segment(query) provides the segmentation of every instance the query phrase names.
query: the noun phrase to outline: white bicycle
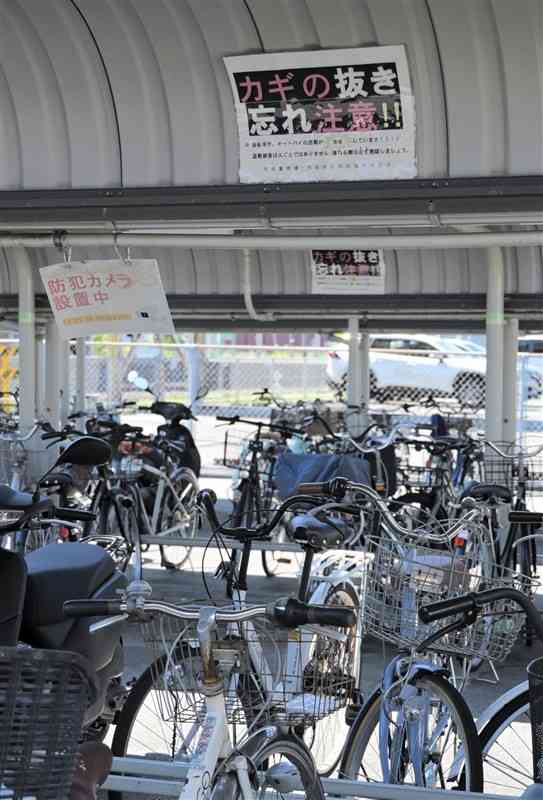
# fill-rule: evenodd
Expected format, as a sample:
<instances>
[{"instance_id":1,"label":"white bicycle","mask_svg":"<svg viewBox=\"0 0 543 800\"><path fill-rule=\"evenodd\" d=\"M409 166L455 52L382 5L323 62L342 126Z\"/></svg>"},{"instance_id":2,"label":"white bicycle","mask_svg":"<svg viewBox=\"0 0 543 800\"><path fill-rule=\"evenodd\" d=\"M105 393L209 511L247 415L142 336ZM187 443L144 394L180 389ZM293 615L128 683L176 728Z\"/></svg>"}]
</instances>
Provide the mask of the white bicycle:
<instances>
[{"instance_id":1,"label":"white bicycle","mask_svg":"<svg viewBox=\"0 0 543 800\"><path fill-rule=\"evenodd\" d=\"M267 606L221 609L211 606L183 607L131 598L130 590L123 601L71 601L64 606L68 616L131 615L140 620L159 645L165 648L162 657L165 663L161 685L156 687L165 720L173 712L179 729L168 754L178 767L185 766L184 783L178 800L234 800L287 795L298 790L311 800L325 800L322 785L309 749L296 733L308 722L333 712L348 699L351 681L341 661L345 651L338 643L344 642L357 622L353 608L308 605L293 598ZM304 632L318 627L319 637ZM180 709L183 697L191 701Z\"/></svg>"},{"instance_id":2,"label":"white bicycle","mask_svg":"<svg viewBox=\"0 0 543 800\"><path fill-rule=\"evenodd\" d=\"M335 630L331 621L326 629L315 626L300 633L294 632L278 644L273 636L265 635L266 645L262 651L260 634L245 630L242 639L250 651L251 679L246 672L231 690L229 722L233 741L238 741L269 717L270 709L277 709L277 698L272 678L278 669L285 678L285 690L290 690L288 711L291 726L310 748L320 774L329 775L338 765L348 731L347 714L359 708L360 654L358 626L345 633ZM192 662L199 658L190 637L179 638L179 630L148 631L144 628L144 638L153 646L153 661L134 684L119 717L112 745L113 754L118 757L143 756L159 753L171 758L174 750L183 742L182 750L192 757L203 718L194 710L202 706L203 698L194 683L175 683L175 694L165 696L163 687L171 671L172 660L163 653L176 653L181 664ZM313 555L337 547L343 536L339 523L325 524L312 514L294 517L291 526L293 541L305 541L304 569L300 580L297 603L326 604L333 616L339 608L356 616L359 592L352 572L335 568L331 570L324 557L316 570L312 569ZM239 542L242 551L236 573L228 575L227 594L240 613L246 609L248 566L253 543L261 534L254 530L220 528L214 510L212 492L201 492L199 499L210 519L212 530ZM318 505L309 499L291 498L283 504L267 527L271 529L279 518L297 504ZM323 698L317 682L325 669L327 690ZM316 677L310 669L316 658L320 666ZM304 690L296 689L302 673ZM330 691L334 692L334 702L326 702ZM277 654L283 654L280 665Z\"/></svg>"}]
</instances>

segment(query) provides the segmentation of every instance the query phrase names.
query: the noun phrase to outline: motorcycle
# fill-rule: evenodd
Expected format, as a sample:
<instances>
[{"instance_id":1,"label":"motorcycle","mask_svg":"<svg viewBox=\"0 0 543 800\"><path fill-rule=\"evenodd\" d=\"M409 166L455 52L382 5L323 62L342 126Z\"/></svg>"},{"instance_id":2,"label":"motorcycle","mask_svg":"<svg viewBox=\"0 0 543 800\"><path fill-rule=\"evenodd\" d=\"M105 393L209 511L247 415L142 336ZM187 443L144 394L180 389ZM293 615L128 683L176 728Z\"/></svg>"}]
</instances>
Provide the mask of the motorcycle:
<instances>
[{"instance_id":1,"label":"motorcycle","mask_svg":"<svg viewBox=\"0 0 543 800\"><path fill-rule=\"evenodd\" d=\"M6 646L24 645L36 648L76 652L86 658L95 674L98 688L96 700L87 710L85 717L85 738L102 739L127 693L121 682L124 664L121 634L122 618L95 618L90 626L88 620L65 618L63 611L64 601L84 597L94 600L118 599L119 591L126 589L128 579L116 569L113 559L102 547L84 542L50 543L25 555L0 547L0 578L3 588L2 609L0 613L0 644ZM51 497L15 491L7 486L0 486L0 511L20 515L17 520L0 525L0 534L3 538L36 525L56 524L60 521L84 523L95 515L79 508L54 508ZM111 448L105 441L89 436L81 436L66 447L44 477L51 476L67 465L86 467L100 466L108 462L111 456Z\"/></svg>"}]
</instances>

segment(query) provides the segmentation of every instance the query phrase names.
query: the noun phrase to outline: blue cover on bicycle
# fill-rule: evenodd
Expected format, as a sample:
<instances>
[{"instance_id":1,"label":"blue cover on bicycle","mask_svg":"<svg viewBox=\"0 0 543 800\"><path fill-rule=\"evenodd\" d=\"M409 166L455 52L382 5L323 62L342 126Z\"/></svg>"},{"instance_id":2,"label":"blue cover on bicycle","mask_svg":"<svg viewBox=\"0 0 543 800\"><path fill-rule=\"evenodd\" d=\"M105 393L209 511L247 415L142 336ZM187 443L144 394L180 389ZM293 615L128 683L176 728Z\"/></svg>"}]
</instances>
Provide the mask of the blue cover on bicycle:
<instances>
[{"instance_id":1,"label":"blue cover on bicycle","mask_svg":"<svg viewBox=\"0 0 543 800\"><path fill-rule=\"evenodd\" d=\"M295 494L297 485L301 483L314 482L323 482L335 477L343 477L356 482L371 486L371 479L369 466L366 461L358 457L346 455L320 454L312 454L298 455L285 450L278 458L274 470L274 481L281 499L283 500Z\"/></svg>"}]
</instances>

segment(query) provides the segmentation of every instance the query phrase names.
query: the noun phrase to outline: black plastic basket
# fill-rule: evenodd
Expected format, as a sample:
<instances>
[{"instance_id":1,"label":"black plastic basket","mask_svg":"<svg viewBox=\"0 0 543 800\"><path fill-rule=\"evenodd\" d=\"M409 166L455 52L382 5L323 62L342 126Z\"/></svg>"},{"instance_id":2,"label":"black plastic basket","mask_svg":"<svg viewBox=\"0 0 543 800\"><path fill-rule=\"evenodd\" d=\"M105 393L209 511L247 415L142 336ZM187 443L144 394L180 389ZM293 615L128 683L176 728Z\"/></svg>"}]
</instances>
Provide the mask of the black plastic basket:
<instances>
[{"instance_id":1,"label":"black plastic basket","mask_svg":"<svg viewBox=\"0 0 543 800\"><path fill-rule=\"evenodd\" d=\"M93 699L93 687L85 660L74 653L5 647L0 650L0 798L35 798L39 800L61 800L69 796L82 730L84 712Z\"/></svg>"},{"instance_id":2,"label":"black plastic basket","mask_svg":"<svg viewBox=\"0 0 543 800\"><path fill-rule=\"evenodd\" d=\"M543 783L543 657L540 657L530 662L527 668L529 687L530 714L532 734L533 750L533 772L534 782L539 783Z\"/></svg>"}]
</instances>

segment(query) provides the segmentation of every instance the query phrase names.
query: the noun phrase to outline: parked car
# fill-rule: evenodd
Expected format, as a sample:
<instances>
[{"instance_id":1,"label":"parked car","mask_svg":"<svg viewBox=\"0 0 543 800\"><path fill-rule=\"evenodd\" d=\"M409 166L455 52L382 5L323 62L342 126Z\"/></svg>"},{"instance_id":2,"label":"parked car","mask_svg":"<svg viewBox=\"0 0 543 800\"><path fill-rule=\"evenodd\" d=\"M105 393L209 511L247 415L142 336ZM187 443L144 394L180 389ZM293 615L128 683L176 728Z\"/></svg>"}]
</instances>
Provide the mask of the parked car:
<instances>
[{"instance_id":1,"label":"parked car","mask_svg":"<svg viewBox=\"0 0 543 800\"><path fill-rule=\"evenodd\" d=\"M431 392L440 395L454 396L462 406L480 406L484 403L486 383L486 358L484 354L462 347L462 341L430 335L392 334L388 335L374 335L370 337L370 394L377 399L389 399L399 394L406 394L411 397ZM348 344L339 343L328 355L327 376L337 384L345 379L348 363ZM528 397L539 397L542 393L542 379L538 373L530 370L529 374Z\"/></svg>"}]
</instances>

